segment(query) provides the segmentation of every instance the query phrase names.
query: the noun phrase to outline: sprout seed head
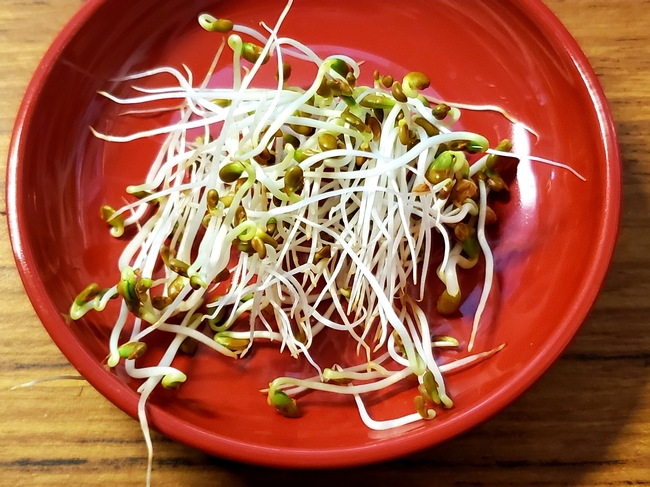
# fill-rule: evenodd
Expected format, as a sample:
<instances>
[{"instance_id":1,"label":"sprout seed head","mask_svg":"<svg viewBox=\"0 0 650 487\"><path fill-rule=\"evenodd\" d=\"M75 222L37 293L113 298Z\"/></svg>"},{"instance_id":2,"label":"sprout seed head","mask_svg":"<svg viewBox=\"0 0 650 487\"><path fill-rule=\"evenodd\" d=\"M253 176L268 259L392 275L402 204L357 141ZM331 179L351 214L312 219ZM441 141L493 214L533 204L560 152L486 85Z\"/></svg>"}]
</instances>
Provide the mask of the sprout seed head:
<instances>
[{"instance_id":1,"label":"sprout seed head","mask_svg":"<svg viewBox=\"0 0 650 487\"><path fill-rule=\"evenodd\" d=\"M292 73L292 69L291 65L287 62L283 62L282 65L282 77L284 82L286 82L290 77ZM279 79L279 72L276 72L276 79L280 80Z\"/></svg>"},{"instance_id":2,"label":"sprout seed head","mask_svg":"<svg viewBox=\"0 0 650 487\"><path fill-rule=\"evenodd\" d=\"M291 193L297 194L301 192L303 188L304 182L304 174L302 168L298 165L294 165L287 169L284 176L284 184L286 189Z\"/></svg>"},{"instance_id":3,"label":"sprout seed head","mask_svg":"<svg viewBox=\"0 0 650 487\"><path fill-rule=\"evenodd\" d=\"M395 81L392 86L391 88L391 92L393 96L393 97L396 101L404 103L407 102L407 98L403 91L403 89L402 85L399 81Z\"/></svg>"},{"instance_id":4,"label":"sprout seed head","mask_svg":"<svg viewBox=\"0 0 650 487\"><path fill-rule=\"evenodd\" d=\"M461 302L461 295L460 291L454 296L450 295L448 291L445 289L439 298L437 302L437 311L442 315L449 315L455 312L459 309Z\"/></svg>"},{"instance_id":5,"label":"sprout seed head","mask_svg":"<svg viewBox=\"0 0 650 487\"><path fill-rule=\"evenodd\" d=\"M213 188L208 191L206 198L206 202L208 210L212 216L216 216L217 212L217 206L219 202L219 195L216 189Z\"/></svg>"},{"instance_id":6,"label":"sprout seed head","mask_svg":"<svg viewBox=\"0 0 650 487\"><path fill-rule=\"evenodd\" d=\"M281 391L275 391L273 395L269 399L272 404L282 416L290 418L296 418L301 416L300 410L298 409L296 401L285 393Z\"/></svg>"},{"instance_id":7,"label":"sprout seed head","mask_svg":"<svg viewBox=\"0 0 650 487\"><path fill-rule=\"evenodd\" d=\"M267 253L264 241L258 236L256 236L251 239L250 243L252 247L257 253L257 254L260 259L264 259L266 257Z\"/></svg>"},{"instance_id":8,"label":"sprout seed head","mask_svg":"<svg viewBox=\"0 0 650 487\"><path fill-rule=\"evenodd\" d=\"M164 388L171 389L178 388L181 384L187 380L187 376L181 371L177 371L165 375L161 382Z\"/></svg>"},{"instance_id":9,"label":"sprout seed head","mask_svg":"<svg viewBox=\"0 0 650 487\"><path fill-rule=\"evenodd\" d=\"M335 150L337 147L337 138L330 133L326 132L320 134L318 138L318 144L322 151L326 151Z\"/></svg>"},{"instance_id":10,"label":"sprout seed head","mask_svg":"<svg viewBox=\"0 0 650 487\"><path fill-rule=\"evenodd\" d=\"M249 347L250 343L250 340L246 339L235 338L217 333L214 338L215 342L233 351L242 351Z\"/></svg>"},{"instance_id":11,"label":"sprout seed head","mask_svg":"<svg viewBox=\"0 0 650 487\"><path fill-rule=\"evenodd\" d=\"M330 63L330 68L341 76L345 78L351 70L349 65L341 59L335 57Z\"/></svg>"},{"instance_id":12,"label":"sprout seed head","mask_svg":"<svg viewBox=\"0 0 650 487\"><path fill-rule=\"evenodd\" d=\"M102 219L111 226L111 235L115 237L120 237L123 235L125 227L124 224L124 218L121 214L117 215L115 209L108 205L105 205L101 207L100 211Z\"/></svg>"},{"instance_id":13,"label":"sprout seed head","mask_svg":"<svg viewBox=\"0 0 650 487\"><path fill-rule=\"evenodd\" d=\"M475 232L470 231L467 235L462 241L462 246L463 250L469 259L473 260L477 259L480 253L480 246L477 238Z\"/></svg>"},{"instance_id":14,"label":"sprout seed head","mask_svg":"<svg viewBox=\"0 0 650 487\"><path fill-rule=\"evenodd\" d=\"M326 245L316 252L314 256L313 263L316 264L322 260L331 258L331 247L330 245Z\"/></svg>"},{"instance_id":15,"label":"sprout seed head","mask_svg":"<svg viewBox=\"0 0 650 487\"><path fill-rule=\"evenodd\" d=\"M202 28L210 32L215 32L226 33L232 30L234 25L232 21L225 19L218 19L213 16L205 13L198 16L198 21Z\"/></svg>"},{"instance_id":16,"label":"sprout seed head","mask_svg":"<svg viewBox=\"0 0 650 487\"><path fill-rule=\"evenodd\" d=\"M277 231L277 219L273 217L272 217L270 218L269 218L266 224L266 233L270 236L274 236Z\"/></svg>"},{"instance_id":17,"label":"sprout seed head","mask_svg":"<svg viewBox=\"0 0 650 487\"><path fill-rule=\"evenodd\" d=\"M498 170L500 165L509 159L509 158L494 154L489 154L485 165L490 169ZM511 141L507 139L504 139L497 145L495 149L499 151L506 152L511 151L513 146Z\"/></svg>"},{"instance_id":18,"label":"sprout seed head","mask_svg":"<svg viewBox=\"0 0 650 487\"><path fill-rule=\"evenodd\" d=\"M438 404L442 403L438 391L438 385L431 371L427 369L422 378L424 387L428 395L434 403Z\"/></svg>"},{"instance_id":19,"label":"sprout seed head","mask_svg":"<svg viewBox=\"0 0 650 487\"><path fill-rule=\"evenodd\" d=\"M119 346L118 350L120 357L128 360L132 360L140 357L146 352L147 348L146 343L142 342L129 342Z\"/></svg>"},{"instance_id":20,"label":"sprout seed head","mask_svg":"<svg viewBox=\"0 0 650 487\"><path fill-rule=\"evenodd\" d=\"M238 180L245 170L245 168L241 162L236 161L227 164L222 167L219 172L219 176L222 181L226 183L232 183Z\"/></svg>"},{"instance_id":21,"label":"sprout seed head","mask_svg":"<svg viewBox=\"0 0 650 487\"><path fill-rule=\"evenodd\" d=\"M443 120L447 115L451 109L452 108L445 104L438 104L432 109L432 113L434 117L438 120Z\"/></svg>"},{"instance_id":22,"label":"sprout seed head","mask_svg":"<svg viewBox=\"0 0 650 487\"><path fill-rule=\"evenodd\" d=\"M423 117L419 116L414 119L415 123L423 128L428 136L431 137L438 135L440 132L438 128L430 122Z\"/></svg>"},{"instance_id":23,"label":"sprout seed head","mask_svg":"<svg viewBox=\"0 0 650 487\"><path fill-rule=\"evenodd\" d=\"M378 109L390 109L395 105L395 101L387 96L382 94L368 94L358 103L365 108Z\"/></svg>"},{"instance_id":24,"label":"sprout seed head","mask_svg":"<svg viewBox=\"0 0 650 487\"><path fill-rule=\"evenodd\" d=\"M242 46L242 50L241 55L244 59L252 63L256 63L260 57L264 49L260 46L251 42L244 42ZM268 63L269 58L268 53L264 59L263 58L262 64Z\"/></svg>"},{"instance_id":25,"label":"sprout seed head","mask_svg":"<svg viewBox=\"0 0 650 487\"><path fill-rule=\"evenodd\" d=\"M427 89L430 85L430 81L428 77L424 74L420 72L412 72L403 77L402 88L403 92L407 97L412 98L417 98L419 94L417 91Z\"/></svg>"}]
</instances>

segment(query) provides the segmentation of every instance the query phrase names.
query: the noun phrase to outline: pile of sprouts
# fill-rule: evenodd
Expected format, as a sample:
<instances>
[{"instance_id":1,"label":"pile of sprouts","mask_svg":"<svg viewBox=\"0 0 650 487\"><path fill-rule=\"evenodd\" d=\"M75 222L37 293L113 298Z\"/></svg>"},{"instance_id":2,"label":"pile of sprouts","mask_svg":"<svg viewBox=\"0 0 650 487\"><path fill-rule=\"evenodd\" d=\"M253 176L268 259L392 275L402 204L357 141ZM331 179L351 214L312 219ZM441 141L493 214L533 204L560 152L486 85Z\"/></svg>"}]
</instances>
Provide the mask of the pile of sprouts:
<instances>
[{"instance_id":1,"label":"pile of sprouts","mask_svg":"<svg viewBox=\"0 0 650 487\"><path fill-rule=\"evenodd\" d=\"M453 407L442 373L472 364L497 352L503 346L439 364L435 361L440 349L460 349L457 338L436 335L419 303L431 292L430 280L436 276L444 283L444 292L437 299L437 311L444 316L456 313L462 301L457 269L472 269L483 255L484 282L466 351L471 352L492 284L494 264L485 229L497 218L487 203L490 192L507 190L502 168L516 162L507 139L490 148L487 138L475 133L451 130L461 110L426 97L429 80L423 73L411 72L399 80L376 71L363 86L360 63L340 53L323 59L297 40L279 37L278 31L289 6L272 29L262 23L260 31L202 14L198 21L205 30L224 34L224 40L206 78L196 86L189 71L165 67L129 76L125 82L171 74L178 83L168 88L139 89L130 99L100 93L116 103L135 106L133 113L151 111L146 105L170 99L176 104L177 118L171 125L120 137L94 132L97 137L114 143L166 134L166 138L143 183L126 188L133 201L118 209L105 205L100 210L113 236L132 235L119 259L120 280L108 289L92 283L75 299L69 314L77 320L90 310L102 311L111 299L120 299L120 311L111 333L107 363L112 368L122 361L128 375L142 380L138 412L151 457L145 402L156 386L176 388L188 378L172 364L177 353L192 353L201 345L232 359L243 358L257 342L274 342L282 352L306 359L314 368L313 378L271 377L266 393L269 404L285 417L301 416L295 397L311 389L353 396L364 424L373 429L385 429L435 417L437 409ZM412 413L389 420L372 420L364 404L363 394L381 390L408 378L419 383ZM318 364L309 351L320 333L331 328L357 343L358 364ZM174 337L156 367L137 367L137 359L146 351L145 336L165 332ZM291 58L315 65L317 72L310 86L291 86ZM222 56L233 65L232 88L212 87L209 82ZM276 64L276 87L254 88L255 78L266 63Z\"/></svg>"}]
</instances>

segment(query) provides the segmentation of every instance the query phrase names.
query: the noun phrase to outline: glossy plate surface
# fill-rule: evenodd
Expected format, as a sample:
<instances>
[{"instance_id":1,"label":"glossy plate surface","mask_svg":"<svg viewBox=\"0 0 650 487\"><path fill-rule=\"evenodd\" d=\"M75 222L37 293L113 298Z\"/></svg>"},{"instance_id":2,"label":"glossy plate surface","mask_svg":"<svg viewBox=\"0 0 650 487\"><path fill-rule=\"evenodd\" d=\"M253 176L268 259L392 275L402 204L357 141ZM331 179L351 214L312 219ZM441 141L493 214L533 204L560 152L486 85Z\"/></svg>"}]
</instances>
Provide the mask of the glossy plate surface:
<instances>
[{"instance_id":1,"label":"glossy plate surface","mask_svg":"<svg viewBox=\"0 0 650 487\"><path fill-rule=\"evenodd\" d=\"M519 154L529 153L569 164L588 179L584 183L566 170L528 161L520 163L510 198L495 204L501 224L490 236L497 265L497 280L476 346L479 352L506 342L506 349L476 367L448 376L448 386L456 406L433 421L389 432L371 432L363 425L352 401L313 393L300 401L305 415L299 420L284 419L269 407L259 390L276 376L288 373L314 374L303 362L297 362L269 347L261 347L251 358L235 362L203 349L193 359L178 362L190 379L176 392L156 390L149 401L150 424L164 434L218 456L260 464L287 467L336 467L386 460L440 443L488 418L516 398L550 366L578 330L596 298L609 264L617 233L620 201L620 162L612 123L597 79L573 39L540 1L524 0L458 2L454 0L355 1L348 2L296 0L280 33L300 40L322 54L345 53L365 62L363 83L370 83L374 68L399 78L412 69L424 72L432 79L432 91L445 99L466 103L498 105L538 132L538 139L494 113L464 112L461 127L485 134L494 146L502 138L511 137ZM119 204L126 186L141 181L161 139L122 145L104 143L92 137L88 127L123 133L159 122L116 117L120 109L96 94L98 90L124 91L125 87L111 79L157 66L187 64L198 77L207 69L221 36L204 32L196 23L197 15L205 11L255 27L262 20L273 26L284 5L284 1L144 0L133 2L89 0L56 40L34 76L18 117L9 159L7 195L11 237L18 267L35 309L57 345L89 382L119 407L135 417L138 385L119 368L109 373L102 367L115 308L68 324L63 317L77 293L90 282L110 285L118 279L116 259L125 242L111 238L97 211L103 203ZM371 397L371 415L383 419L410 411L415 392L408 386L384 402ZM470 331L468 317L442 322L437 330L454 333L465 346ZM469 316L476 307L481 284L479 276L466 282L464 313ZM329 337L319 346L325 356L342 343L339 337ZM433 311L435 296L424 305ZM156 342L151 342L151 355L156 356ZM432 297L440 286L432 282Z\"/></svg>"}]
</instances>

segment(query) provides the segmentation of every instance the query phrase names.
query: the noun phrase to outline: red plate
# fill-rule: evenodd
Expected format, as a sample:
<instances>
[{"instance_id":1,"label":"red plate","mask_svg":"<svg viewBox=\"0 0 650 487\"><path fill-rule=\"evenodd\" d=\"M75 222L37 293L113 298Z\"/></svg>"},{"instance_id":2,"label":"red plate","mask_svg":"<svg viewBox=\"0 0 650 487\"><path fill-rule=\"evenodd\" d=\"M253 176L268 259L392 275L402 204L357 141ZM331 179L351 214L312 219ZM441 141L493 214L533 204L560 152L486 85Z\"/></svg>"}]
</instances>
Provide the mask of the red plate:
<instances>
[{"instance_id":1,"label":"red plate","mask_svg":"<svg viewBox=\"0 0 650 487\"><path fill-rule=\"evenodd\" d=\"M574 40L539 0L515 0L460 2L423 0L334 2L297 0L280 33L306 43L322 53L345 53L365 62L366 84L375 68L398 77L413 69L429 74L436 94L455 102L498 105L537 131L538 140L493 113L464 112L462 127L485 134L493 145L506 136L514 139L516 152L533 154L569 164L588 179L584 183L568 171L529 161L521 162L509 201L499 202L500 228L491 237L498 272L494 292L475 349L484 350L506 342L506 348L480 365L448 377L448 385L456 406L435 420L384 433L371 432L362 424L352 400L315 394L302 401L304 416L298 420L285 419L272 410L258 390L279 374L313 372L269 347L261 347L251 358L235 362L203 349L192 359L179 362L190 378L177 392L156 391L149 402L151 425L166 435L213 454L245 462L285 467L339 467L389 459L435 445L480 423L514 400L550 366L574 336L593 304L605 276L617 235L620 201L620 164L615 134L606 103L595 76ZM94 139L87 127L116 130L136 128L150 122L114 120L118 108L96 94L99 89L119 89L115 77L157 66L186 64L198 75L205 71L221 37L201 30L195 18L204 11L255 27L261 19L272 25L285 5L283 1L140 0L135 2L89 0L51 46L32 80L18 117L9 158L7 200L12 244L22 280L41 320L63 353L89 382L121 409L136 417L137 383L127 378L121 368L109 373L102 367L114 312L94 313L68 325L63 317L75 295L90 282L108 285L119 279L115 260L124 243L111 238L97 212L103 203L119 204L125 187L142 179L146 161L161 142L157 139L119 146ZM414 392L410 388L371 406L371 413L379 419L402 413L411 407ZM465 319L440 327L452 330L465 343L470 332ZM462 310L472 313L481 288L475 286ZM321 344L321 348L342 347L340 336Z\"/></svg>"}]
</instances>

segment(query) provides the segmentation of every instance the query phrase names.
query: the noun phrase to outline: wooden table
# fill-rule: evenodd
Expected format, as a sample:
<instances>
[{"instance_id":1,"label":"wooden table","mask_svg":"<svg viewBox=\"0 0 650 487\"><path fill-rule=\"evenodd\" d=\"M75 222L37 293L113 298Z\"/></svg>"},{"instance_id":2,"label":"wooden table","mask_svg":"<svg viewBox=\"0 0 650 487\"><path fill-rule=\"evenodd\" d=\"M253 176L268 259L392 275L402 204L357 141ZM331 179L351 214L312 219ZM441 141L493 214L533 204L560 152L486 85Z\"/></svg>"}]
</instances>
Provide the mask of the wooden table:
<instances>
[{"instance_id":1,"label":"wooden table","mask_svg":"<svg viewBox=\"0 0 650 487\"><path fill-rule=\"evenodd\" d=\"M609 100L620 139L623 162L624 201L619 243L602 294L582 330L564 355L532 389L495 418L459 438L411 457L370 467L332 471L280 471L237 464L212 457L154 434L155 453L154 486L166 486L322 485L551 486L613 486L650 484L650 322L646 314L650 309L650 212L648 208L650 161L650 2L641 0L545 0L581 44L600 79ZM147 454L138 425L83 381L48 382L30 389L10 390L11 386L42 377L75 373L41 326L24 292L14 264L5 224L0 226L0 444L0 486L143 485ZM3 0L0 9L0 178L5 176L5 161L14 117L24 90L41 56L60 28L82 4L84 0ZM0 205L0 215L6 219L4 200Z\"/></svg>"}]
</instances>

